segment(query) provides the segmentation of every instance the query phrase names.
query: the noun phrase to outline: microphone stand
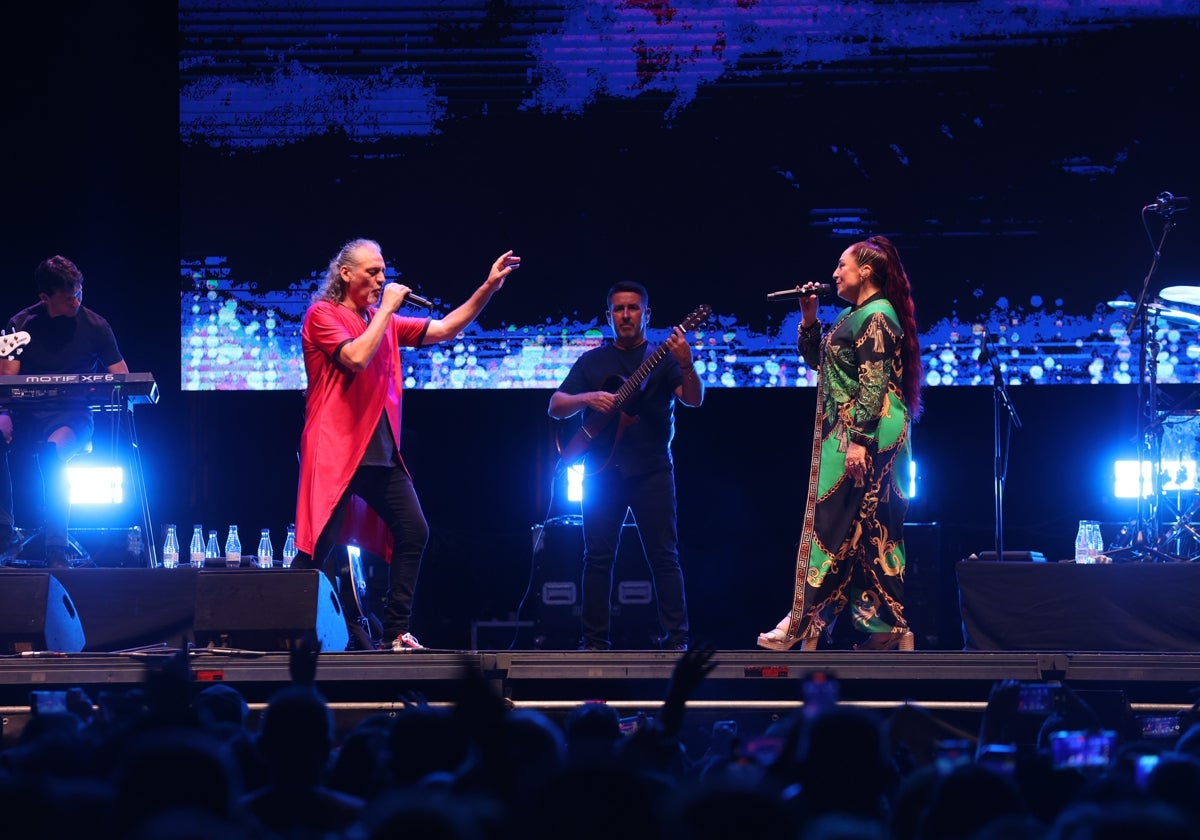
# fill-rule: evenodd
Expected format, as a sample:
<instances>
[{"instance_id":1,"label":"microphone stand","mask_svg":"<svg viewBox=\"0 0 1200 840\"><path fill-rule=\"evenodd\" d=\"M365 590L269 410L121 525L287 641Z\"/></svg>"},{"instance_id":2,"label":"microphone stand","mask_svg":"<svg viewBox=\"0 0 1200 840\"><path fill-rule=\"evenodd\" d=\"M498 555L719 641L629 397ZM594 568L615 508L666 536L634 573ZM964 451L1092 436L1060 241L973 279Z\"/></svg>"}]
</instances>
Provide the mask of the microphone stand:
<instances>
[{"instance_id":1,"label":"microphone stand","mask_svg":"<svg viewBox=\"0 0 1200 840\"><path fill-rule=\"evenodd\" d=\"M994 436L995 553L997 561L1004 561L1003 497L1007 474L1007 446L1002 445L1002 418L1001 407L1005 409L1008 418L1007 431L1010 442L1012 429L1021 429L1021 422L1007 391L997 354L994 349L989 347L990 334L985 331L982 342L981 360L990 362L993 378Z\"/></svg>"},{"instance_id":2,"label":"microphone stand","mask_svg":"<svg viewBox=\"0 0 1200 840\"><path fill-rule=\"evenodd\" d=\"M1147 295L1151 281L1158 267L1166 237L1175 226L1171 211L1167 209L1162 233L1153 253L1151 265L1143 281L1142 288L1131 320L1141 332L1139 370L1137 389L1138 412L1136 438L1139 442L1137 507L1132 547L1134 552L1163 561L1174 561L1178 559L1159 550L1159 530L1158 513L1160 485L1162 424L1158 416L1157 355L1158 344L1155 336L1151 333L1147 315ZM1151 463L1148 494L1143 487L1146 458L1146 451L1149 446ZM1145 214L1151 207L1141 210L1145 225ZM1144 504L1142 499L1148 495L1150 500Z\"/></svg>"}]
</instances>

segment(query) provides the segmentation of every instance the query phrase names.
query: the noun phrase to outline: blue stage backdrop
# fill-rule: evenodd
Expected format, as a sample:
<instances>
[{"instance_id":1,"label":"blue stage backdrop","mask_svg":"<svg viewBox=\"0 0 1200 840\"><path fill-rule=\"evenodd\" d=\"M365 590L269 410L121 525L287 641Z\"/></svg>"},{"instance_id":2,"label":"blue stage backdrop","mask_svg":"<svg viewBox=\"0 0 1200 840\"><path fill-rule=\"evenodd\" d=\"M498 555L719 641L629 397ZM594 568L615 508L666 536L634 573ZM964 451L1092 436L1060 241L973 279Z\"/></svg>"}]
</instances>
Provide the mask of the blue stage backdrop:
<instances>
[{"instance_id":1,"label":"blue stage backdrop","mask_svg":"<svg viewBox=\"0 0 1200 840\"><path fill-rule=\"evenodd\" d=\"M913 283L928 385L994 385L995 369L978 358L984 335L991 336L1006 384L1121 384L1137 380L1143 332L1129 320L1134 300L1147 288L1159 382L1200 382L1200 249L1194 219L1145 210L1162 191L1194 191L1199 170L1183 118L1199 102L1197 2L870 2L828 5L746 0L699 2L331 2L327 0L180 0L181 387L186 390L296 390L304 387L299 324L331 256L350 238L380 240L391 274L447 311L471 294L497 255L512 247L526 262L461 340L405 354L411 388L554 388L581 352L605 336L604 292L617 279L636 279L650 287L655 340L703 302L713 307L712 320L690 334L701 375L714 388L806 387L815 376L795 354L796 305L766 299L769 293L828 278L843 247L878 232L897 242Z\"/></svg>"}]
</instances>

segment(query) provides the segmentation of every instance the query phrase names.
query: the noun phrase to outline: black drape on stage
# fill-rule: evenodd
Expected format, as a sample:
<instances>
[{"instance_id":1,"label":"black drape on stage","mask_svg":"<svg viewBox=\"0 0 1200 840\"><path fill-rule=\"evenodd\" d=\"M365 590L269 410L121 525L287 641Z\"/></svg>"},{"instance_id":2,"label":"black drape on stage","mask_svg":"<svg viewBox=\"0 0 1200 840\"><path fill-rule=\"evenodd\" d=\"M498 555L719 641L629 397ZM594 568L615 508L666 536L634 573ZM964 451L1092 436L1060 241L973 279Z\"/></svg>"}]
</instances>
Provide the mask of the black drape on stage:
<instances>
[{"instance_id":1,"label":"black drape on stage","mask_svg":"<svg viewBox=\"0 0 1200 840\"><path fill-rule=\"evenodd\" d=\"M968 650L1007 650L1182 652L1200 652L1200 565L1188 563L1139 563L1088 565L1066 563L991 562L965 560L956 565L965 644Z\"/></svg>"}]
</instances>

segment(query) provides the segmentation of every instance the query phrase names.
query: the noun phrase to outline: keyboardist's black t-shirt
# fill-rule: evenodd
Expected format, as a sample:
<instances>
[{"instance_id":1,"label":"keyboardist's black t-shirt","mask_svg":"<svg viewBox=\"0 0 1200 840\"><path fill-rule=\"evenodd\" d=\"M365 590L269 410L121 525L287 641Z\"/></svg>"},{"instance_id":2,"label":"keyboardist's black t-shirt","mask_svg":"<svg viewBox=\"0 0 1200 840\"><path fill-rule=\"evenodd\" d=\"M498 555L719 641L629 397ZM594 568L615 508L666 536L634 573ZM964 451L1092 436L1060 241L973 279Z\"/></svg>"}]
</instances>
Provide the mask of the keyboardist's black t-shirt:
<instances>
[{"instance_id":1,"label":"keyboardist's black t-shirt","mask_svg":"<svg viewBox=\"0 0 1200 840\"><path fill-rule=\"evenodd\" d=\"M29 333L30 339L16 359L20 364L19 375L44 374L82 374L106 371L109 366L122 360L112 329L106 319L86 307L81 307L75 317L49 317L43 302L39 302L17 313L9 322L7 332L24 331ZM71 426L81 438L90 438L94 423L89 399L85 396L77 397L65 392L54 396L46 395L30 400L17 399L7 400L7 408L22 415L20 432L40 440L49 430L61 425Z\"/></svg>"},{"instance_id":2,"label":"keyboardist's black t-shirt","mask_svg":"<svg viewBox=\"0 0 1200 840\"><path fill-rule=\"evenodd\" d=\"M16 359L20 364L20 374L59 373L88 373L102 371L122 360L114 334L106 319L86 307L81 307L75 317L49 317L44 303L39 302L17 313L9 322L6 332L22 331L29 332L30 340Z\"/></svg>"}]
</instances>

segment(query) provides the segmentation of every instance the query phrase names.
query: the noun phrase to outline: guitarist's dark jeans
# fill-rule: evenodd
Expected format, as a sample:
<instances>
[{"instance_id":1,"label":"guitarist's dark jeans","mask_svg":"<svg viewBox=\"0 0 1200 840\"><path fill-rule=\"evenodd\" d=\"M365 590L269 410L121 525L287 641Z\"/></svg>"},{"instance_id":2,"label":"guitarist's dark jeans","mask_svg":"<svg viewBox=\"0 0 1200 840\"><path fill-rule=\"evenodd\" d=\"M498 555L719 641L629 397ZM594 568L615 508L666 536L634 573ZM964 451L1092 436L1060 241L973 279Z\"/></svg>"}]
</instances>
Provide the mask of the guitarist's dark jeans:
<instances>
[{"instance_id":1,"label":"guitarist's dark jeans","mask_svg":"<svg viewBox=\"0 0 1200 840\"><path fill-rule=\"evenodd\" d=\"M348 489L339 502L317 541L313 557L319 558L318 567L324 567L342 529L352 495L358 495L382 518L393 538L392 555L389 566L387 601L382 622L385 642L389 643L396 637L409 631L415 588L423 555L429 535L429 528L410 476L402 467L360 466L355 472Z\"/></svg>"},{"instance_id":2,"label":"guitarist's dark jeans","mask_svg":"<svg viewBox=\"0 0 1200 840\"><path fill-rule=\"evenodd\" d=\"M582 586L582 617L583 645L595 648L608 648L610 640L610 605L614 564L623 524L628 510L632 511L653 577L660 623L666 634L665 645L669 648L689 643L689 630L684 582L678 554L675 484L672 470L668 469L629 478L622 477L616 467L611 466L585 479L582 509L585 552Z\"/></svg>"}]
</instances>

